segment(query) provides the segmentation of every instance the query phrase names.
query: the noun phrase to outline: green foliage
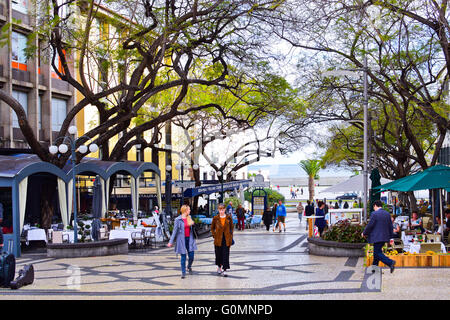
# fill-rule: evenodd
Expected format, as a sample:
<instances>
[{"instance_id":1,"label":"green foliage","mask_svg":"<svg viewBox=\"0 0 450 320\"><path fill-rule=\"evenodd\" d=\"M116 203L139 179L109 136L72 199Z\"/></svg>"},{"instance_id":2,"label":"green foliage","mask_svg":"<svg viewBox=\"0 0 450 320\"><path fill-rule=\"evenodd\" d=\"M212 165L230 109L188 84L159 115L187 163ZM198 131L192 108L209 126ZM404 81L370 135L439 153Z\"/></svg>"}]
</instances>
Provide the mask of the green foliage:
<instances>
[{"instance_id":1,"label":"green foliage","mask_svg":"<svg viewBox=\"0 0 450 320\"><path fill-rule=\"evenodd\" d=\"M230 198L225 198L224 202L225 206L228 206L229 203L232 202L232 205L234 209L235 210L241 202L239 198L235 197L228 197Z\"/></svg>"},{"instance_id":2,"label":"green foliage","mask_svg":"<svg viewBox=\"0 0 450 320\"><path fill-rule=\"evenodd\" d=\"M314 179L319 179L318 173L323 166L321 160L301 160L299 164L300 166L306 173L309 177L314 177Z\"/></svg>"},{"instance_id":3,"label":"green foliage","mask_svg":"<svg viewBox=\"0 0 450 320\"><path fill-rule=\"evenodd\" d=\"M366 243L366 238L362 237L362 233L364 229L364 225L358 225L352 224L347 220L343 220L345 221L340 221L332 226L331 228L323 233L322 237L324 240L331 241L350 243Z\"/></svg>"},{"instance_id":4,"label":"green foliage","mask_svg":"<svg viewBox=\"0 0 450 320\"><path fill-rule=\"evenodd\" d=\"M276 191L273 190L268 188L264 188L265 192L266 190L267 196L268 206L270 206L274 203L278 203L279 200L285 201L285 197L281 194ZM250 191L246 191L244 192L245 200L251 202L252 198L252 192ZM254 196L261 196L265 194L261 191L259 192L255 192Z\"/></svg>"}]
</instances>

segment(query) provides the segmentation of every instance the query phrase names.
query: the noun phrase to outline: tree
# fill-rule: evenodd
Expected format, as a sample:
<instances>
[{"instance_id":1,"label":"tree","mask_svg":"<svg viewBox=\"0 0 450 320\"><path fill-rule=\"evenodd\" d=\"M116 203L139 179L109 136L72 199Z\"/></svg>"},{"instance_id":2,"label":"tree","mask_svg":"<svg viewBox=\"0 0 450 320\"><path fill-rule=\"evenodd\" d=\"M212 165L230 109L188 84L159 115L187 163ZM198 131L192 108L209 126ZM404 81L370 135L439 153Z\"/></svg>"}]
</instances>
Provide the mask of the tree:
<instances>
[{"instance_id":1,"label":"tree","mask_svg":"<svg viewBox=\"0 0 450 320\"><path fill-rule=\"evenodd\" d=\"M314 183L314 179L318 179L318 172L322 169L322 165L320 160L301 160L299 164L301 168L305 171L308 176L308 180L309 200L313 201L315 193L314 190L315 186Z\"/></svg>"},{"instance_id":2,"label":"tree","mask_svg":"<svg viewBox=\"0 0 450 320\"><path fill-rule=\"evenodd\" d=\"M247 73L264 38L258 36L256 30L261 27L257 22L259 12L276 10L276 1L196 1L118 1L112 0L103 4L109 10L107 15L101 15L102 7L93 0L70 0L37 1L35 36L39 36L43 47L42 56L47 56L58 76L76 89L82 98L68 113L56 138L63 137L79 112L91 104L99 113L98 124L84 134L86 138L79 139L77 147L90 138L100 146L103 160L119 161L130 148L140 142L144 132L148 131L158 134L158 128L175 117L206 109L213 108L225 118L230 116L230 110L223 108L220 104L207 102L194 105L183 104L192 88L200 90L210 87L229 89L239 88L243 74ZM63 168L70 155L51 155L46 146L41 145L33 133L23 109L17 101L0 91L0 99L4 101L16 112L23 135L33 151L43 160ZM146 121L134 121L145 110L149 111ZM108 33L100 25L105 21L111 26ZM117 136L118 140L110 151L110 139ZM77 162L85 156L77 152ZM75 71L71 66L72 62L77 66ZM62 64L61 71L56 61ZM52 214L43 212L47 216Z\"/></svg>"},{"instance_id":3,"label":"tree","mask_svg":"<svg viewBox=\"0 0 450 320\"><path fill-rule=\"evenodd\" d=\"M290 1L285 3L283 14L276 22L273 31L296 48L302 49L305 56L312 56L312 61L308 65L310 73L301 81L310 102L308 114L311 122L317 123L339 121L352 121L355 128L361 128L362 110L360 106L350 102L351 96L363 93L362 81L348 77L331 77L324 80L320 73L327 70L346 69L363 71L365 57L368 61L370 109L378 116L385 117L384 127L380 124L377 134L386 133L385 129L391 130L390 135L401 139L401 152L392 151L397 154L396 160L407 157L402 163L413 163L402 168L397 174L408 174L420 167L424 169L436 163L438 154L450 125L447 115L448 105L445 101L448 74L440 43L436 39L435 33L399 10L386 10L375 2L343 1ZM371 143L382 155L386 144ZM422 139L427 130L431 134L424 144ZM406 2L405 6L411 3L418 5L417 1ZM418 6L414 6L415 10L421 10ZM386 154L391 150L385 148ZM420 122L426 125L421 127Z\"/></svg>"}]
</instances>

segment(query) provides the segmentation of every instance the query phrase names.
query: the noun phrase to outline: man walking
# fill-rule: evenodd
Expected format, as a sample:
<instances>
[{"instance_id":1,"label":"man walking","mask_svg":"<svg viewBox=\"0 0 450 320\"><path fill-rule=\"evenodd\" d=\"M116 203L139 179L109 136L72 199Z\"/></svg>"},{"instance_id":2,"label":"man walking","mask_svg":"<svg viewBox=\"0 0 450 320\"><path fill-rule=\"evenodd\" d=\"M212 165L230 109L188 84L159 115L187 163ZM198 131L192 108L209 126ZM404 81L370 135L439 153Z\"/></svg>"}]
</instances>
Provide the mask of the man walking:
<instances>
[{"instance_id":1,"label":"man walking","mask_svg":"<svg viewBox=\"0 0 450 320\"><path fill-rule=\"evenodd\" d=\"M304 212L304 208L301 202L302 201L300 201L296 208L297 210L299 221L301 225L303 213Z\"/></svg>"},{"instance_id":2,"label":"man walking","mask_svg":"<svg viewBox=\"0 0 450 320\"><path fill-rule=\"evenodd\" d=\"M279 200L279 203L276 209L276 214L278 223L279 231L280 233L281 231L281 224L283 224L284 233L286 230L285 220L286 216L286 208L282 202L282 200Z\"/></svg>"},{"instance_id":3,"label":"man walking","mask_svg":"<svg viewBox=\"0 0 450 320\"><path fill-rule=\"evenodd\" d=\"M394 271L395 261L390 259L383 254L382 248L386 242L393 243L393 227L390 215L388 212L382 209L382 203L380 200L376 200L373 205L375 211L371 213L369 222L362 234L364 237L368 237L368 242L373 244L374 250L373 254L374 256L373 265L378 266L380 260L382 262L386 265L389 266L391 273Z\"/></svg>"},{"instance_id":4,"label":"man walking","mask_svg":"<svg viewBox=\"0 0 450 320\"><path fill-rule=\"evenodd\" d=\"M305 208L305 216L310 216L314 215L314 206L312 205L310 200L307 200L307 204ZM306 230L308 230L308 223L309 219L306 224Z\"/></svg>"}]
</instances>

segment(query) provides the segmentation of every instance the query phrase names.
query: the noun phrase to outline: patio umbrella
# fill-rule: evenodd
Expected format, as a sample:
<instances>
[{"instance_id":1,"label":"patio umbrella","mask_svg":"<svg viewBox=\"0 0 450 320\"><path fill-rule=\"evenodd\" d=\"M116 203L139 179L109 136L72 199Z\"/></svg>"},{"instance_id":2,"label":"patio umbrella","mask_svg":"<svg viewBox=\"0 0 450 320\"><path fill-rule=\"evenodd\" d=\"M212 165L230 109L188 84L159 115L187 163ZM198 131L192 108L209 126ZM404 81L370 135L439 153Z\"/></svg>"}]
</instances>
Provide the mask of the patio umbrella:
<instances>
[{"instance_id":1,"label":"patio umbrella","mask_svg":"<svg viewBox=\"0 0 450 320\"><path fill-rule=\"evenodd\" d=\"M377 187L374 189L387 190L392 190L405 192L412 191L420 190L437 189L446 189L450 188L450 167L442 165L436 165L420 172L394 181Z\"/></svg>"},{"instance_id":2,"label":"patio umbrella","mask_svg":"<svg viewBox=\"0 0 450 320\"><path fill-rule=\"evenodd\" d=\"M437 165L426 169L419 173L399 179L387 184L376 187L376 189L385 190L391 190L407 192L410 191L436 189L450 189L450 167L443 165ZM443 214L442 209L441 200L439 200L439 206L440 210L441 222L443 225Z\"/></svg>"},{"instance_id":3,"label":"patio umbrella","mask_svg":"<svg viewBox=\"0 0 450 320\"><path fill-rule=\"evenodd\" d=\"M92 228L92 238L96 241L98 241L99 237L99 230L101 227L101 223L100 219L102 215L103 195L102 185L100 181L100 177L98 176L94 180L93 195L92 208L93 220L91 228Z\"/></svg>"}]
</instances>

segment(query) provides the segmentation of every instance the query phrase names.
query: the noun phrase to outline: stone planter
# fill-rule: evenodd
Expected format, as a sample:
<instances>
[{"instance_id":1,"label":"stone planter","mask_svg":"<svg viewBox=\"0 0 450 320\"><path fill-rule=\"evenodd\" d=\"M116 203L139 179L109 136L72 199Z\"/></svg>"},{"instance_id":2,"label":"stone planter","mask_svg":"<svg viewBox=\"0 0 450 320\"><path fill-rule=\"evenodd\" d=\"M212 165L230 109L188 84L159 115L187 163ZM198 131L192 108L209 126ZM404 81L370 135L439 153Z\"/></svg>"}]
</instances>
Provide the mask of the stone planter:
<instances>
[{"instance_id":1,"label":"stone planter","mask_svg":"<svg viewBox=\"0 0 450 320\"><path fill-rule=\"evenodd\" d=\"M102 256L113 255L128 254L128 239L114 239L112 240L105 240L92 242L80 243L73 243L51 244L47 244L47 257L58 258L68 258L89 257Z\"/></svg>"},{"instance_id":2,"label":"stone planter","mask_svg":"<svg viewBox=\"0 0 450 320\"><path fill-rule=\"evenodd\" d=\"M331 241L327 241L320 238L309 237L311 238L307 238L309 250L309 254L321 256L340 257L364 257L365 255L364 248L367 243L347 243Z\"/></svg>"}]
</instances>

